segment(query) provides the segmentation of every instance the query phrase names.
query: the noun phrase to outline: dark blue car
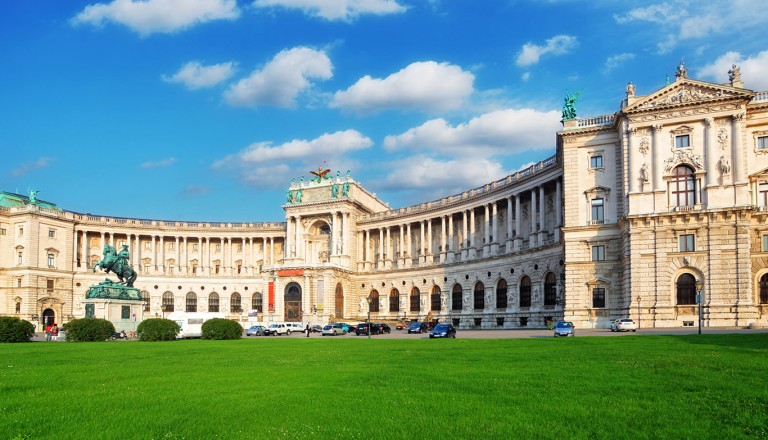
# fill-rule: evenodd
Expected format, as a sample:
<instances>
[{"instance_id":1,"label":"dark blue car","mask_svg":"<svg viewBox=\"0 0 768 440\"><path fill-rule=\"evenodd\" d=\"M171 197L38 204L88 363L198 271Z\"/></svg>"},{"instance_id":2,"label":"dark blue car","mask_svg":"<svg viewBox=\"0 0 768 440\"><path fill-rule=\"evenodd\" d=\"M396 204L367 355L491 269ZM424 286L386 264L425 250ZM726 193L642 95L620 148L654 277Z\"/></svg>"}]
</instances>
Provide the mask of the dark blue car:
<instances>
[{"instance_id":1,"label":"dark blue car","mask_svg":"<svg viewBox=\"0 0 768 440\"><path fill-rule=\"evenodd\" d=\"M430 332L429 337L432 338L456 338L456 330L454 326L450 324L439 324Z\"/></svg>"}]
</instances>

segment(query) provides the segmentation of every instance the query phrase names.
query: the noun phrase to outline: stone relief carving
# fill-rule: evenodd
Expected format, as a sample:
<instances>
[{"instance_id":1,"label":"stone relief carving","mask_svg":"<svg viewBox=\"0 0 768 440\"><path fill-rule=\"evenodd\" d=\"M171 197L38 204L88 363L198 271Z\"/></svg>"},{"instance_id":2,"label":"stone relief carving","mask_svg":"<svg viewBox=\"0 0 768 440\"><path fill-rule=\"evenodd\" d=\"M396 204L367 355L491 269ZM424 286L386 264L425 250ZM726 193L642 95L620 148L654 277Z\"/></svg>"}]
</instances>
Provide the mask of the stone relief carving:
<instances>
[{"instance_id":1,"label":"stone relief carving","mask_svg":"<svg viewBox=\"0 0 768 440\"><path fill-rule=\"evenodd\" d=\"M665 161L665 172L669 173L674 168L678 165L684 163L690 164L694 166L697 170L702 170L703 166L702 159L700 155L696 154L689 150L679 150L674 152L673 156L669 158Z\"/></svg>"},{"instance_id":2,"label":"stone relief carving","mask_svg":"<svg viewBox=\"0 0 768 440\"><path fill-rule=\"evenodd\" d=\"M641 166L639 174L640 174L640 179L642 183L647 183L649 182L648 169L647 163L643 163L643 165Z\"/></svg>"},{"instance_id":3,"label":"stone relief carving","mask_svg":"<svg viewBox=\"0 0 768 440\"><path fill-rule=\"evenodd\" d=\"M728 134L727 129L723 128L718 129L717 141L719 145L722 150L725 150L726 147L728 142Z\"/></svg>"},{"instance_id":4,"label":"stone relief carving","mask_svg":"<svg viewBox=\"0 0 768 440\"><path fill-rule=\"evenodd\" d=\"M720 172L721 175L725 175L730 173L731 167L728 159L723 155L724 156L721 156L718 162L718 168Z\"/></svg>"},{"instance_id":5,"label":"stone relief carving","mask_svg":"<svg viewBox=\"0 0 768 440\"><path fill-rule=\"evenodd\" d=\"M645 114L629 117L629 123L640 123L682 117L680 116L693 115L706 114L737 109L738 105L731 103L725 103L727 104L704 106L689 109L682 111L656 112L652 114Z\"/></svg>"},{"instance_id":6,"label":"stone relief carving","mask_svg":"<svg viewBox=\"0 0 768 440\"><path fill-rule=\"evenodd\" d=\"M644 156L648 154L650 147L650 142L648 137L642 137L640 141L639 150Z\"/></svg>"}]
</instances>

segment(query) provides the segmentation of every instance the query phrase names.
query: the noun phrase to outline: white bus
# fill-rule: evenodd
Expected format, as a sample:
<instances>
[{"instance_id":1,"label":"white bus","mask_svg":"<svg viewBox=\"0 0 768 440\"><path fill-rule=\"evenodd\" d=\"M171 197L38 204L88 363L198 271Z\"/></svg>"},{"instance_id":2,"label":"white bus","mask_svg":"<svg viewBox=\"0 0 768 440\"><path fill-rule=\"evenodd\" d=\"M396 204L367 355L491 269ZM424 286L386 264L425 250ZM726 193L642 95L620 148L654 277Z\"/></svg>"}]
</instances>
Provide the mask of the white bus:
<instances>
[{"instance_id":1,"label":"white bus","mask_svg":"<svg viewBox=\"0 0 768 440\"><path fill-rule=\"evenodd\" d=\"M187 338L197 338L201 337L202 331L202 324L206 321L213 318L225 318L226 314L218 312L173 312L168 315L168 319L172 320L178 323L181 329L177 337L178 339Z\"/></svg>"}]
</instances>

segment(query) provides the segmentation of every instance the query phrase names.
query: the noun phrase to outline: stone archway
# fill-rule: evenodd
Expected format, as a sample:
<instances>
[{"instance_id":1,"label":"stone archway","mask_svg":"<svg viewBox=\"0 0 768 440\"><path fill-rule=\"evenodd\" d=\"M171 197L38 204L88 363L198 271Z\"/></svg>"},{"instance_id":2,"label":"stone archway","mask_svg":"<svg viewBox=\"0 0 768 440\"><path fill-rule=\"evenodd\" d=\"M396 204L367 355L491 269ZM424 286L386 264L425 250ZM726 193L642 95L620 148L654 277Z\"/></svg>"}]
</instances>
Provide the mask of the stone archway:
<instances>
[{"instance_id":1,"label":"stone archway","mask_svg":"<svg viewBox=\"0 0 768 440\"><path fill-rule=\"evenodd\" d=\"M284 300L284 320L288 322L301 322L302 318L302 290L300 285L295 282L291 282L285 287Z\"/></svg>"},{"instance_id":2,"label":"stone archway","mask_svg":"<svg viewBox=\"0 0 768 440\"><path fill-rule=\"evenodd\" d=\"M56 319L56 315L54 310L50 308L45 308L47 309L43 310L42 317L43 326L45 327L52 324L57 323Z\"/></svg>"}]
</instances>

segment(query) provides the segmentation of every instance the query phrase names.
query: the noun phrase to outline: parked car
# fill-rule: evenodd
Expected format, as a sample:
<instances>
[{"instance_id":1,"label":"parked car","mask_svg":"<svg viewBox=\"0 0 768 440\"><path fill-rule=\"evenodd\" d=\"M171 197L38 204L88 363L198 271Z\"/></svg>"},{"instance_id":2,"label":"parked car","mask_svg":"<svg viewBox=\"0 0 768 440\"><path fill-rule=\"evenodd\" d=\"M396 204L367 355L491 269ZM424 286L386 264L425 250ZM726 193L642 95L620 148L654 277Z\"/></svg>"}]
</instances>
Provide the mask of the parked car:
<instances>
[{"instance_id":1,"label":"parked car","mask_svg":"<svg viewBox=\"0 0 768 440\"><path fill-rule=\"evenodd\" d=\"M388 324L384 323L374 323L373 326L379 330L379 334L387 334L391 333L391 328Z\"/></svg>"},{"instance_id":2,"label":"parked car","mask_svg":"<svg viewBox=\"0 0 768 440\"><path fill-rule=\"evenodd\" d=\"M289 335L293 332L297 332L301 333L305 331L305 326L300 322L286 322L285 324L288 330L287 333Z\"/></svg>"},{"instance_id":3,"label":"parked car","mask_svg":"<svg viewBox=\"0 0 768 440\"><path fill-rule=\"evenodd\" d=\"M347 333L351 333L356 331L356 326L352 324L341 322L343 323L338 323L341 324L344 328L344 332Z\"/></svg>"},{"instance_id":4,"label":"parked car","mask_svg":"<svg viewBox=\"0 0 768 440\"><path fill-rule=\"evenodd\" d=\"M285 323L272 323L267 328L265 332L266 335L276 336L277 335L290 335L291 330L287 327Z\"/></svg>"},{"instance_id":5,"label":"parked car","mask_svg":"<svg viewBox=\"0 0 768 440\"><path fill-rule=\"evenodd\" d=\"M322 332L323 336L329 335L333 336L346 334L344 327L341 323L332 323L334 324L329 324L323 327Z\"/></svg>"},{"instance_id":6,"label":"parked car","mask_svg":"<svg viewBox=\"0 0 768 440\"><path fill-rule=\"evenodd\" d=\"M265 336L266 334L266 329L264 326L260 325L255 325L246 330L246 335L249 336Z\"/></svg>"},{"instance_id":7,"label":"parked car","mask_svg":"<svg viewBox=\"0 0 768 440\"><path fill-rule=\"evenodd\" d=\"M362 335L366 335L368 334L368 330L369 324L365 323L361 323L356 326L355 334L358 336ZM371 333L372 335L379 334L378 330L375 326L371 326Z\"/></svg>"},{"instance_id":8,"label":"parked car","mask_svg":"<svg viewBox=\"0 0 768 440\"><path fill-rule=\"evenodd\" d=\"M323 326L319 325L312 325L311 328L311 332L316 333L321 333L323 329Z\"/></svg>"},{"instance_id":9,"label":"parked car","mask_svg":"<svg viewBox=\"0 0 768 440\"><path fill-rule=\"evenodd\" d=\"M451 324L439 324L430 332L429 337L432 338L456 338L456 331L455 327Z\"/></svg>"},{"instance_id":10,"label":"parked car","mask_svg":"<svg viewBox=\"0 0 768 440\"><path fill-rule=\"evenodd\" d=\"M396 330L400 331L401 330L405 329L407 327L404 323L400 322L397 322L395 326Z\"/></svg>"},{"instance_id":11,"label":"parked car","mask_svg":"<svg viewBox=\"0 0 768 440\"><path fill-rule=\"evenodd\" d=\"M575 336L575 328L572 322L560 321L555 324L554 329L554 337L564 336L565 337L571 336Z\"/></svg>"},{"instance_id":12,"label":"parked car","mask_svg":"<svg viewBox=\"0 0 768 440\"><path fill-rule=\"evenodd\" d=\"M633 319L629 318L621 318L623 319L618 319L612 322L611 327L611 332L618 331L628 331L637 332L637 326Z\"/></svg>"},{"instance_id":13,"label":"parked car","mask_svg":"<svg viewBox=\"0 0 768 440\"><path fill-rule=\"evenodd\" d=\"M419 333L419 334L424 332L427 331L426 324L424 323L416 322L411 324L408 328L407 333L410 334L414 333Z\"/></svg>"}]
</instances>

